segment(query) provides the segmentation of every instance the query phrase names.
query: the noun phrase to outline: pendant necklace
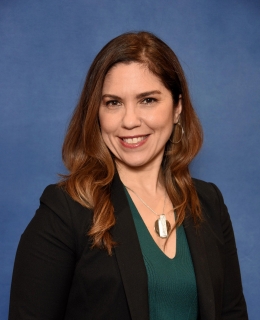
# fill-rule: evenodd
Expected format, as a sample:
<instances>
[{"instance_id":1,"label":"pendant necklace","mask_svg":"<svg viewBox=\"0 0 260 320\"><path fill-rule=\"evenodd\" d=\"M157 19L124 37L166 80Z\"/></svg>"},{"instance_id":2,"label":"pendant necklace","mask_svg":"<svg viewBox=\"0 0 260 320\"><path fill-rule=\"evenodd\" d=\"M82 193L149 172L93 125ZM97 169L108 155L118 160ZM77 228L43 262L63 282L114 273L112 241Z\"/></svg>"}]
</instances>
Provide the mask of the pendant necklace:
<instances>
[{"instance_id":1,"label":"pendant necklace","mask_svg":"<svg viewBox=\"0 0 260 320\"><path fill-rule=\"evenodd\" d=\"M124 187L134 193L143 204L158 217L160 217L155 221L154 228L154 229L157 235L161 238L167 238L171 230L171 226L169 221L167 220L165 215L164 213L166 198L166 189L165 192L164 203L162 215L157 213L148 205L146 203L135 191L130 188L126 186Z\"/></svg>"}]
</instances>

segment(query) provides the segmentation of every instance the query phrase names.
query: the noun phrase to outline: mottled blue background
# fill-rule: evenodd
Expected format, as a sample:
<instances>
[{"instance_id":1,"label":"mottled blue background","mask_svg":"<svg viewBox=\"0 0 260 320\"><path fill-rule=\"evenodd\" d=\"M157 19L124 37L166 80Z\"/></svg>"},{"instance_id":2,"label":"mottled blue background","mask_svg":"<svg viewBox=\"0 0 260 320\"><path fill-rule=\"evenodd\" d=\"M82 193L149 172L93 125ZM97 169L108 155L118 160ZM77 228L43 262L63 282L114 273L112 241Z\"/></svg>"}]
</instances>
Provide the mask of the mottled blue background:
<instances>
[{"instance_id":1,"label":"mottled blue background","mask_svg":"<svg viewBox=\"0 0 260 320\"><path fill-rule=\"evenodd\" d=\"M205 140L203 149L191 167L193 176L216 183L223 193L231 215L236 236L244 288L251 320L258 320L260 312L260 261L259 246L260 236L259 227L260 221L259 214L260 202L259 187L260 171L259 167L260 149L258 144L260 139L260 0L179 0L175 1L135 0L43 0L0 0L0 153L0 201L1 205L0 220L0 319L6 319L13 262L19 238L38 206L39 196L46 185L58 180L57 174L65 171L61 161L61 146L67 124L82 87L86 72L92 60L101 48L112 38L126 31L146 29L155 33L170 45L179 57L187 75L194 104L204 128Z\"/></svg>"}]
</instances>

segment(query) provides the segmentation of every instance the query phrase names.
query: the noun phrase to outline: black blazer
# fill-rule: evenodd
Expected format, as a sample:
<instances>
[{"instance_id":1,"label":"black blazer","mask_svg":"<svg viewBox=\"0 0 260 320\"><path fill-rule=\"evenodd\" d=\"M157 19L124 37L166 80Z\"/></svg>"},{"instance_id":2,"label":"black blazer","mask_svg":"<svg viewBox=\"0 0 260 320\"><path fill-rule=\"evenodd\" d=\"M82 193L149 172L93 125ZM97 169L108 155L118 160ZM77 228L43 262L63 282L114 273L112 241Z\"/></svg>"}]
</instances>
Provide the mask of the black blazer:
<instances>
[{"instance_id":1,"label":"black blazer","mask_svg":"<svg viewBox=\"0 0 260 320\"><path fill-rule=\"evenodd\" d=\"M92 211L83 207L78 203L74 201L60 188L55 185L47 186L40 200L41 204L34 217L23 234L18 247L14 269L11 292L9 320L26 319L59 319L74 320L98 319L125 320L129 319L140 320L149 319L148 291L146 270L131 213L122 184L118 176L115 176L111 190L111 195L115 210L116 223L111 232L114 240L118 243L110 257L105 250L95 249L90 249L91 243L86 234L92 223ZM199 229L195 229L193 222L188 212L184 222L184 226L192 257L196 276L199 304L199 313L202 320L228 319L237 320L248 319L242 288L236 249L232 227L228 213L219 190L214 185L197 180L194 181L202 206L204 220Z\"/></svg>"}]
</instances>

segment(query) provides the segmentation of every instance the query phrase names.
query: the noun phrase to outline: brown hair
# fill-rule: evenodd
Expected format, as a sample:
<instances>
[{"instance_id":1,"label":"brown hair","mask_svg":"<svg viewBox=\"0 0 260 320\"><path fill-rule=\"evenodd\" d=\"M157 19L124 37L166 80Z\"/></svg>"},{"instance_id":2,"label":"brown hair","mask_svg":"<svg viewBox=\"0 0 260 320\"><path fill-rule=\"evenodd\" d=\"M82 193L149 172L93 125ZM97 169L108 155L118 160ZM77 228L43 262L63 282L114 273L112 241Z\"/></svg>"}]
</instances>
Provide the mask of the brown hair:
<instances>
[{"instance_id":1,"label":"brown hair","mask_svg":"<svg viewBox=\"0 0 260 320\"><path fill-rule=\"evenodd\" d=\"M183 222L186 210L189 209L196 223L201 220L201 210L197 194L192 182L188 167L189 164L198 152L202 144L202 129L191 103L187 83L181 66L174 52L161 40L153 34L147 32L125 33L112 40L98 53L89 70L80 99L72 117L63 146L63 160L70 173L66 175L60 184L71 196L75 200L84 206L93 209L93 225L87 234L93 239L93 246L105 247L111 255L114 242L108 230L115 224L114 209L110 199L110 186L115 173L115 165L112 157L102 138L99 126L98 114L101 101L103 83L106 75L112 66L118 63L125 63L136 62L147 65L150 71L160 78L166 88L171 91L175 105L179 102L180 95L182 100L182 110L180 122L184 129L185 133L179 143L174 144L169 141L166 146L162 167L165 180L166 189L177 213L177 226ZM174 129L172 140L179 140L179 124Z\"/></svg>"}]
</instances>

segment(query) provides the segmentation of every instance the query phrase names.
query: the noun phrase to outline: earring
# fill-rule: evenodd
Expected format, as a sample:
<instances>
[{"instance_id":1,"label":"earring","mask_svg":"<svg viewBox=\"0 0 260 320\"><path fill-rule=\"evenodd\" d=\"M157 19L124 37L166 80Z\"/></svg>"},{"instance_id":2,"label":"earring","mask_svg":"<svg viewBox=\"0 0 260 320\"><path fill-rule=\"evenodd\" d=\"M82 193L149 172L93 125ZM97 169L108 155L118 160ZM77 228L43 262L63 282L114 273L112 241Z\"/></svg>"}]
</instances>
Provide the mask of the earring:
<instances>
[{"instance_id":1,"label":"earring","mask_svg":"<svg viewBox=\"0 0 260 320\"><path fill-rule=\"evenodd\" d=\"M181 136L179 140L178 141L174 141L171 139L168 140L173 144L178 144L180 141L181 143L181 141L183 137L185 132L184 131L183 127L179 121L175 124L174 125L173 135L174 137L175 127L177 124L180 128L181 132Z\"/></svg>"}]
</instances>

